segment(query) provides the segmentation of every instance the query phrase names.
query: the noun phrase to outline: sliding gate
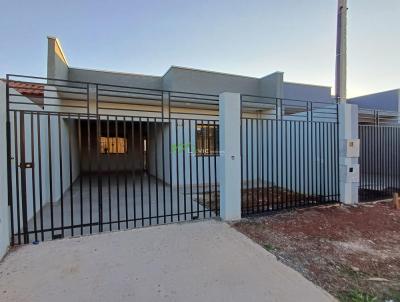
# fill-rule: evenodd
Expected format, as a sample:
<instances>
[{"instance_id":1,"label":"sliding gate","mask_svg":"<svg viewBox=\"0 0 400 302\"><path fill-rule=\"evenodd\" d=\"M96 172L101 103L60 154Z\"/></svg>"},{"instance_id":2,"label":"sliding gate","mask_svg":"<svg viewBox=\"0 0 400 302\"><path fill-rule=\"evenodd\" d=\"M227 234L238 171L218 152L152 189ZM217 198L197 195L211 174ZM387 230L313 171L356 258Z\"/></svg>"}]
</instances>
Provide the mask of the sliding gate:
<instances>
[{"instance_id":1,"label":"sliding gate","mask_svg":"<svg viewBox=\"0 0 400 302\"><path fill-rule=\"evenodd\" d=\"M202 95L60 80L15 76L7 76L7 116L9 205L11 212L11 242L16 244L139 227L157 224L212 217L219 213L217 160L218 150L218 97ZM191 114L191 103L197 104Z\"/></svg>"},{"instance_id":2,"label":"sliding gate","mask_svg":"<svg viewBox=\"0 0 400 302\"><path fill-rule=\"evenodd\" d=\"M242 95L241 144L242 214L245 215L339 201L339 186L338 113L336 104L312 102Z\"/></svg>"}]
</instances>

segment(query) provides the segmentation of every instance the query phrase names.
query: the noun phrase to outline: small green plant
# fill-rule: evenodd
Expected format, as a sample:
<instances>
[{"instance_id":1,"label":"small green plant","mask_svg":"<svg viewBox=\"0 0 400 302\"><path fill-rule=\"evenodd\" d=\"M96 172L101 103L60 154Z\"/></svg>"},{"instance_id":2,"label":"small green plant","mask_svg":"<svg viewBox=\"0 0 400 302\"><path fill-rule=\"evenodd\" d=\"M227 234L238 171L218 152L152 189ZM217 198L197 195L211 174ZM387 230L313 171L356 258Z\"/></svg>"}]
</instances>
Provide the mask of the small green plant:
<instances>
[{"instance_id":1,"label":"small green plant","mask_svg":"<svg viewBox=\"0 0 400 302\"><path fill-rule=\"evenodd\" d=\"M277 250L279 249L271 244L264 244L264 247L267 251L272 252Z\"/></svg>"},{"instance_id":2,"label":"small green plant","mask_svg":"<svg viewBox=\"0 0 400 302\"><path fill-rule=\"evenodd\" d=\"M374 296L369 295L368 293L364 293L357 290L352 290L354 291L347 292L341 295L340 297L340 301L345 302L374 302L378 301L378 298Z\"/></svg>"}]
</instances>

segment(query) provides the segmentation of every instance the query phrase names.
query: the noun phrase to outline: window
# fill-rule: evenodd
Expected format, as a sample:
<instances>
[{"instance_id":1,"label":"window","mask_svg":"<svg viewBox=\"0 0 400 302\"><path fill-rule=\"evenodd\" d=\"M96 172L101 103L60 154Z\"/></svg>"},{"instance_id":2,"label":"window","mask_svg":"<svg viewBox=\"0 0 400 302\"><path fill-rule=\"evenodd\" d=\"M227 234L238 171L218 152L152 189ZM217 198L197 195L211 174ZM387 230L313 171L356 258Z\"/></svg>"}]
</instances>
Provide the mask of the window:
<instances>
[{"instance_id":1,"label":"window","mask_svg":"<svg viewBox=\"0 0 400 302\"><path fill-rule=\"evenodd\" d=\"M127 139L123 138L115 137L101 137L100 140L100 153L105 154L122 154L127 153Z\"/></svg>"},{"instance_id":2,"label":"window","mask_svg":"<svg viewBox=\"0 0 400 302\"><path fill-rule=\"evenodd\" d=\"M197 125L196 132L196 155L218 155L219 151L219 129L217 125L199 124L201 125Z\"/></svg>"}]
</instances>

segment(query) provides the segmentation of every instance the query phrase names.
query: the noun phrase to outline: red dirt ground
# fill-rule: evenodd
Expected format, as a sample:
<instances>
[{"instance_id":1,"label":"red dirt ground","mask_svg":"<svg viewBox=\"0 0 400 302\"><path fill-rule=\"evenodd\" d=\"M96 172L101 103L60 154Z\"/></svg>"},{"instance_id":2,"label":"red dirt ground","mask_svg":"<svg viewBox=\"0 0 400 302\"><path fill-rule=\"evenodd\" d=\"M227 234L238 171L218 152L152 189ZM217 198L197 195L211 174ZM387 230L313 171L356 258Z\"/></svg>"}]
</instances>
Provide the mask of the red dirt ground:
<instances>
[{"instance_id":1,"label":"red dirt ground","mask_svg":"<svg viewBox=\"0 0 400 302\"><path fill-rule=\"evenodd\" d=\"M363 203L356 207L351 207L339 205L323 206L291 211L268 216L247 219L233 225L238 230L245 234L274 254L283 262L297 270L309 279L343 301L371 301L366 298L376 297L376 301L400 301L400 210L394 210L389 202Z\"/></svg>"}]
</instances>

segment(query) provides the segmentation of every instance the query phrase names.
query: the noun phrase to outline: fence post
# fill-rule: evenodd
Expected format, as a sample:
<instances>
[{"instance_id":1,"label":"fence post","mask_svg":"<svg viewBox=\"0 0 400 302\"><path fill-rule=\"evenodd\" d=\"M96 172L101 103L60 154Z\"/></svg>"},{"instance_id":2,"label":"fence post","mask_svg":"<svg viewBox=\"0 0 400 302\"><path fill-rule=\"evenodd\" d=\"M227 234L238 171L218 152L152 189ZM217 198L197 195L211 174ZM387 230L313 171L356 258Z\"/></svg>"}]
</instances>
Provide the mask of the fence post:
<instances>
[{"instance_id":1,"label":"fence post","mask_svg":"<svg viewBox=\"0 0 400 302\"><path fill-rule=\"evenodd\" d=\"M7 104L6 97L6 93L8 96L8 90L3 82L0 82L0 119L1 123L0 132L0 140L2 143L0 146L0 180L1 178L0 187L0 261L6 253L10 242L10 212L8 202L8 179L7 175L8 161L7 155L8 157L6 146L7 136L6 129L10 126L6 124L6 121L9 121L7 117L8 114L6 104Z\"/></svg>"},{"instance_id":2,"label":"fence post","mask_svg":"<svg viewBox=\"0 0 400 302\"><path fill-rule=\"evenodd\" d=\"M219 97L219 119L220 129L219 133L220 147L220 158L219 162L220 180L220 215L223 220L237 220L241 219L241 160L240 153L241 147L240 143L241 123L241 103L240 94L224 92Z\"/></svg>"},{"instance_id":3,"label":"fence post","mask_svg":"<svg viewBox=\"0 0 400 302\"><path fill-rule=\"evenodd\" d=\"M358 131L358 105L343 103L338 104L339 124L339 163L340 171L339 175L340 187L340 202L347 204L358 204L358 191L360 179L358 162L360 145Z\"/></svg>"}]
</instances>

